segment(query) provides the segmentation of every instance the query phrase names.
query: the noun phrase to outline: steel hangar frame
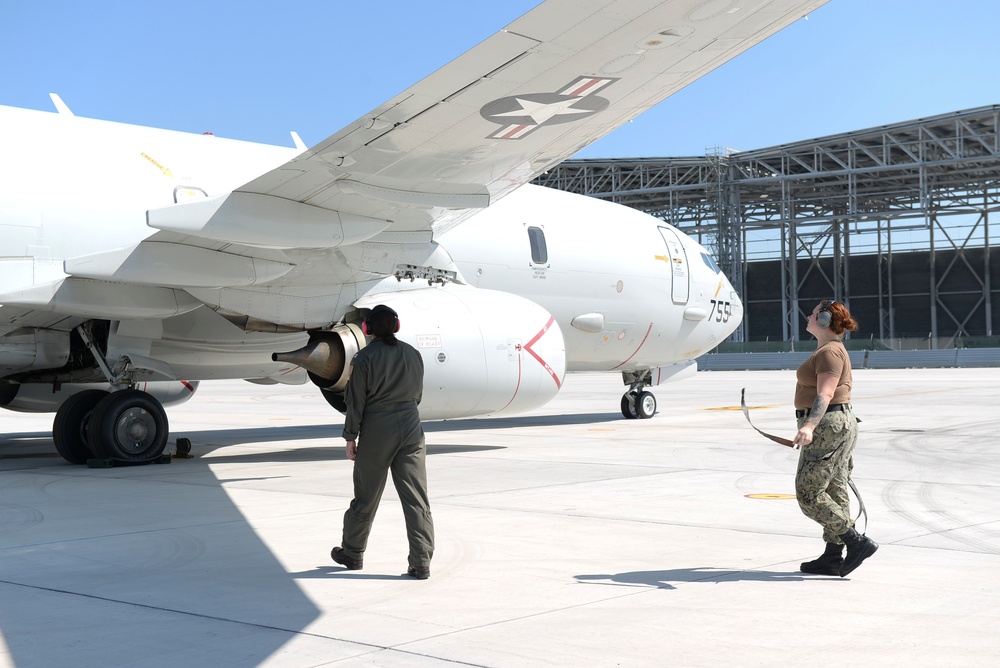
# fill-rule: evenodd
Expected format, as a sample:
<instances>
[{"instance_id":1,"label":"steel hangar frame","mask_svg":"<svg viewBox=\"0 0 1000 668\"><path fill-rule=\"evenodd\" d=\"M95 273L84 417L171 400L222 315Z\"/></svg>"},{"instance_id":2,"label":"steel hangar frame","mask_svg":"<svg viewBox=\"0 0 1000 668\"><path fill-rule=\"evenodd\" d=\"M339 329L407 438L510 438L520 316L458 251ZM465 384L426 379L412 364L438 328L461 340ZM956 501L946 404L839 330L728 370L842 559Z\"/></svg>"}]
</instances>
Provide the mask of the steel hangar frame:
<instances>
[{"instance_id":1,"label":"steel hangar frame","mask_svg":"<svg viewBox=\"0 0 1000 668\"><path fill-rule=\"evenodd\" d=\"M754 319L780 315L782 340L799 340L804 334L804 317L818 298L833 296L853 309L864 306L872 334L885 341L914 334L897 323L897 312L917 310L927 319L929 347L951 347L960 336L994 335L994 314L1000 307L999 262L990 258L997 232L990 229L989 214L1000 209L1000 104L751 151L715 151L703 157L567 160L537 179L535 183L613 201L642 210L672 224L710 248L747 305L745 320L732 339L747 342L755 329ZM747 279L757 262L779 263L777 285L762 296L759 286L748 292ZM905 253L924 253L929 266L918 281L893 269L893 257Z\"/></svg>"}]
</instances>

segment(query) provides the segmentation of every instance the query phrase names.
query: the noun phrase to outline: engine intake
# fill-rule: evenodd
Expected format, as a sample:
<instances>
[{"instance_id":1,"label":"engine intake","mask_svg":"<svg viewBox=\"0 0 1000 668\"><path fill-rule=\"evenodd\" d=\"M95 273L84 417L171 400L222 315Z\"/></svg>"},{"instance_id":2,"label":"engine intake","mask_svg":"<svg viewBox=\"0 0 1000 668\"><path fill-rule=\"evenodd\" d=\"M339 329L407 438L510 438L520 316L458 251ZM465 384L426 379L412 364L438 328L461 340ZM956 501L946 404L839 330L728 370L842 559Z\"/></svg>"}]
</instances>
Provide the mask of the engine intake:
<instances>
[{"instance_id":1,"label":"engine intake","mask_svg":"<svg viewBox=\"0 0 1000 668\"><path fill-rule=\"evenodd\" d=\"M366 296L355 304L362 311L383 303L397 311L402 325L397 337L415 347L421 353L425 366L424 391L420 409L422 419L437 419L518 413L540 407L553 398L561 387L566 371L565 343L560 329L553 316L535 302L507 293L452 284L441 287L412 289ZM273 354L272 359L302 365L330 404L342 412L351 359L368 342L356 324L345 324L329 330L311 332L309 343L297 351Z\"/></svg>"}]
</instances>

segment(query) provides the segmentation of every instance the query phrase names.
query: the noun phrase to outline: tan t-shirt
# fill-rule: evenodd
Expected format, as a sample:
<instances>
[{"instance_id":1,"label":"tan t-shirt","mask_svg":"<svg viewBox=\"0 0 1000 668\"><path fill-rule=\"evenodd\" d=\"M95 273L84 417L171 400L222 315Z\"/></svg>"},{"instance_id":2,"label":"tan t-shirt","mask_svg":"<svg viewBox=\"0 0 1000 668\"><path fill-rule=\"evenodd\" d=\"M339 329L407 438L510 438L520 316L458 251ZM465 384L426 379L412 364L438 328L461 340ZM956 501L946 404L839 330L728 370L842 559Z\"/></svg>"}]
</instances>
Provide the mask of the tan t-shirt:
<instances>
[{"instance_id":1,"label":"tan t-shirt","mask_svg":"<svg viewBox=\"0 0 1000 668\"><path fill-rule=\"evenodd\" d=\"M796 383L794 399L794 405L797 410L811 408L818 394L817 388L818 374L831 374L839 378L838 384L830 404L851 403L852 371L850 359L845 347L840 341L831 341L817 349L796 371Z\"/></svg>"}]
</instances>

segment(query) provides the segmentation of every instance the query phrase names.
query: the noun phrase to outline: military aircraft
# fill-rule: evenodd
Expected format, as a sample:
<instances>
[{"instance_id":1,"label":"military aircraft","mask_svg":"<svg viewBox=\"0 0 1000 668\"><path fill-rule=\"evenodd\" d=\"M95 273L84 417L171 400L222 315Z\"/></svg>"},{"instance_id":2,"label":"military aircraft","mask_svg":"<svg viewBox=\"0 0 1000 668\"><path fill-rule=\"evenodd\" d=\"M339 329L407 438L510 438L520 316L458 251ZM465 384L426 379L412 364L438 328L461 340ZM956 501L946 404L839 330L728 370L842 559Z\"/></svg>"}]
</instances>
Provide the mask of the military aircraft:
<instances>
[{"instance_id":1,"label":"military aircraft","mask_svg":"<svg viewBox=\"0 0 1000 668\"><path fill-rule=\"evenodd\" d=\"M621 373L627 388L619 406L626 417L650 418L656 411L655 396L645 388L693 373L696 358L726 338L743 319L741 300L705 248L666 223L626 207L529 185L528 181L679 89L825 2L821 0L547 0L496 34L347 127L313 146L279 147L77 117L55 94L56 113L0 106L0 407L23 411L55 411L53 438L57 451L72 464L97 457L145 462L162 455L170 432L164 406L188 399L202 380L240 378L259 384L314 382L331 405L342 410L351 357L368 342L359 325L371 307L384 302L400 314L401 336L424 355L426 373L421 415L427 419L515 413L543 405L557 393L569 371L598 370Z\"/></svg>"}]
</instances>

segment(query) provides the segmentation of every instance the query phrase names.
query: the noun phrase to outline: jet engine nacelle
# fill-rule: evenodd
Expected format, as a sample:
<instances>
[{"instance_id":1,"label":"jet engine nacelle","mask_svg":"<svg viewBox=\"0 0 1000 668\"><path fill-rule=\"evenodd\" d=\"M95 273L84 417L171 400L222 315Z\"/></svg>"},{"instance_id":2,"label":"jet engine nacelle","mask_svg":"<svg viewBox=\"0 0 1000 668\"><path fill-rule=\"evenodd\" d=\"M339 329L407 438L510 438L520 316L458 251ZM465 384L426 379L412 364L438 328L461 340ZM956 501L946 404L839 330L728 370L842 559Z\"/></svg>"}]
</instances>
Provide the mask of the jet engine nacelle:
<instances>
[{"instance_id":1,"label":"jet engine nacelle","mask_svg":"<svg viewBox=\"0 0 1000 668\"><path fill-rule=\"evenodd\" d=\"M17 412L39 413L56 412L65 400L71 396L82 391L95 389L110 391L110 384L88 383L62 383L55 392L52 385L47 383L23 383L6 385L0 388L0 407ZM199 381L155 381L138 383L135 388L153 396L164 406L178 405L187 401L197 389Z\"/></svg>"},{"instance_id":2,"label":"jet engine nacelle","mask_svg":"<svg viewBox=\"0 0 1000 668\"><path fill-rule=\"evenodd\" d=\"M402 326L396 337L412 345L421 353L425 366L424 389L419 411L423 420L518 413L538 408L552 399L561 387L567 367L563 335L553 316L536 303L508 293L449 284L439 288L422 288L370 295L355 303L362 315L380 302L396 310ZM274 354L274 360L295 362L308 370L312 381L321 387L330 404L342 411L351 358L368 342L356 324L343 324L326 331L312 332L309 344L298 352Z\"/></svg>"}]
</instances>

